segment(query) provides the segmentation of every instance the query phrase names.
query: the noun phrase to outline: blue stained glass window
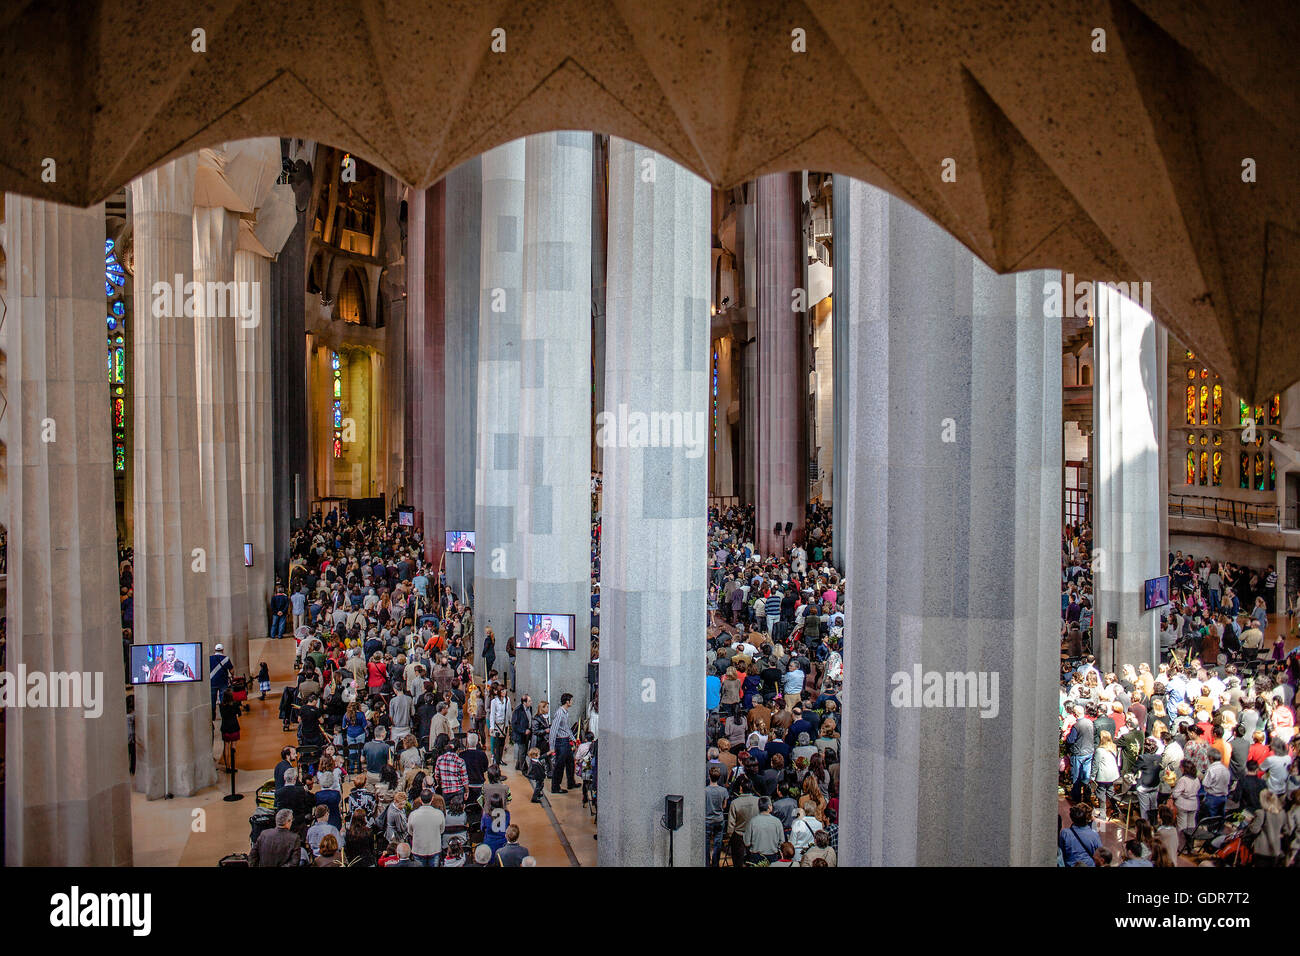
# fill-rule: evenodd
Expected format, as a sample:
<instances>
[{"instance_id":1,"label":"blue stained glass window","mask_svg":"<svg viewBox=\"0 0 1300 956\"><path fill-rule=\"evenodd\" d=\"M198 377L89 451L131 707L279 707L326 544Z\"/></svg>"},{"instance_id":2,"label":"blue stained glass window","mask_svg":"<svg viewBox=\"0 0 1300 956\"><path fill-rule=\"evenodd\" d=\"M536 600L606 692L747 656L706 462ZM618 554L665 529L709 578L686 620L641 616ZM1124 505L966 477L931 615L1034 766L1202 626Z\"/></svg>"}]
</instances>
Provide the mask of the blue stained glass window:
<instances>
[{"instance_id":1,"label":"blue stained glass window","mask_svg":"<svg viewBox=\"0 0 1300 956\"><path fill-rule=\"evenodd\" d=\"M112 331L116 329L118 324L117 319L113 316L107 316L107 325L109 330Z\"/></svg>"},{"instance_id":2,"label":"blue stained glass window","mask_svg":"<svg viewBox=\"0 0 1300 956\"><path fill-rule=\"evenodd\" d=\"M125 315L125 304L121 301L117 301L113 303L112 308L113 315L120 317Z\"/></svg>"}]
</instances>

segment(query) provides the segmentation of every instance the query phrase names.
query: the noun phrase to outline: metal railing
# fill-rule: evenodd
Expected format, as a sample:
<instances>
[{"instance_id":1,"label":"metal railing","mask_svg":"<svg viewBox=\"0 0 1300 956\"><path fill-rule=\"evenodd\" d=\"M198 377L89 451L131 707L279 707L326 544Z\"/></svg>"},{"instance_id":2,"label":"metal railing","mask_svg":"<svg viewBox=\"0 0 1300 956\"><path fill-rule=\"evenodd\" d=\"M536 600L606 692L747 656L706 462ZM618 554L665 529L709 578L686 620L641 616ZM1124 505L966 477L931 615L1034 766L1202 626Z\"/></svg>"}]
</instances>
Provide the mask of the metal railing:
<instances>
[{"instance_id":1,"label":"metal railing","mask_svg":"<svg viewBox=\"0 0 1300 956\"><path fill-rule=\"evenodd\" d=\"M1279 514L1276 504L1260 504L1231 499L1200 496L1171 496L1169 500L1169 516L1210 519L1248 530L1260 527L1279 527Z\"/></svg>"}]
</instances>

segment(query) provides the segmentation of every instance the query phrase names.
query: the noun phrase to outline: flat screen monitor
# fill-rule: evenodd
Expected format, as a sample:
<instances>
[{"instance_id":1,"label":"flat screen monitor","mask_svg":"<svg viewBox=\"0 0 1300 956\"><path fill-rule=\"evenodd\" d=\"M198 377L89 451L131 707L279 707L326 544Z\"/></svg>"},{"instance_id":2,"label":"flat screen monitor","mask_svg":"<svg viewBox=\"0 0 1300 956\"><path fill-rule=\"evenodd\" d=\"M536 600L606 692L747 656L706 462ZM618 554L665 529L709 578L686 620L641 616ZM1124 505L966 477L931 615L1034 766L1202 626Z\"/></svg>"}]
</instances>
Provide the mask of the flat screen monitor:
<instances>
[{"instance_id":1,"label":"flat screen monitor","mask_svg":"<svg viewBox=\"0 0 1300 956\"><path fill-rule=\"evenodd\" d=\"M446 531L446 551L454 553L475 553L475 533L471 531Z\"/></svg>"},{"instance_id":2,"label":"flat screen monitor","mask_svg":"<svg viewBox=\"0 0 1300 956\"><path fill-rule=\"evenodd\" d=\"M253 559L253 546L250 542L243 545L244 551L244 562L246 567L252 567L254 562Z\"/></svg>"},{"instance_id":3,"label":"flat screen monitor","mask_svg":"<svg viewBox=\"0 0 1300 956\"><path fill-rule=\"evenodd\" d=\"M408 507L399 507L397 514L399 526L414 527L415 521L415 515L414 508Z\"/></svg>"},{"instance_id":4,"label":"flat screen monitor","mask_svg":"<svg viewBox=\"0 0 1300 956\"><path fill-rule=\"evenodd\" d=\"M1145 580L1144 585L1144 606L1146 610L1152 610L1169 604L1169 579L1167 575Z\"/></svg>"},{"instance_id":5,"label":"flat screen monitor","mask_svg":"<svg viewBox=\"0 0 1300 956\"><path fill-rule=\"evenodd\" d=\"M575 615L567 614L525 613L515 613L516 648L571 651L575 649Z\"/></svg>"},{"instance_id":6,"label":"flat screen monitor","mask_svg":"<svg viewBox=\"0 0 1300 956\"><path fill-rule=\"evenodd\" d=\"M203 680L208 676L202 662L202 645L198 643L169 643L165 644L132 645L130 649L131 684L189 683Z\"/></svg>"}]
</instances>

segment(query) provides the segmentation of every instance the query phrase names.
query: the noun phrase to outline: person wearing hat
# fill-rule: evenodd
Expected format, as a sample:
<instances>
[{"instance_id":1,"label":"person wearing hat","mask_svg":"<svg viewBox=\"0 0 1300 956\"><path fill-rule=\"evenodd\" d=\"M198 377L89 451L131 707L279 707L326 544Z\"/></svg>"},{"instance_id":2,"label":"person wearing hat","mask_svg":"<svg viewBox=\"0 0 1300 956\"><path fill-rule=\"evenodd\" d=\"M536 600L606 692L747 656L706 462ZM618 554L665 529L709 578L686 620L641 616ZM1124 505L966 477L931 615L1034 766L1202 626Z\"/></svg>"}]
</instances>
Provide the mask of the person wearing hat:
<instances>
[{"instance_id":1,"label":"person wearing hat","mask_svg":"<svg viewBox=\"0 0 1300 956\"><path fill-rule=\"evenodd\" d=\"M224 648L221 643L217 643L214 648L214 652L209 656L209 671L211 695L211 719L215 720L217 702L222 693L229 685L230 675L233 671L233 665L229 658L224 652Z\"/></svg>"}]
</instances>

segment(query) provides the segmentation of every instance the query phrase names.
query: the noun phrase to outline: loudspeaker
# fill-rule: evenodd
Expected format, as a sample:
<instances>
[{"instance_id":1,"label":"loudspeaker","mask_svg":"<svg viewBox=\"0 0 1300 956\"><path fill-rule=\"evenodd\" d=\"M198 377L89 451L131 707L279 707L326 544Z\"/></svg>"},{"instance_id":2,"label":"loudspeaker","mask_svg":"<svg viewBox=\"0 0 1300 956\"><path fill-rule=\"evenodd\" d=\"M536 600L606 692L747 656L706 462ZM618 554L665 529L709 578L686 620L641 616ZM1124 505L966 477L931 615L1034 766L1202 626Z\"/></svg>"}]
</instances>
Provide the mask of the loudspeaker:
<instances>
[{"instance_id":1,"label":"loudspeaker","mask_svg":"<svg viewBox=\"0 0 1300 956\"><path fill-rule=\"evenodd\" d=\"M684 797L680 795L666 795L665 802L664 823L671 830L675 831L681 828L684 822Z\"/></svg>"},{"instance_id":2,"label":"loudspeaker","mask_svg":"<svg viewBox=\"0 0 1300 956\"><path fill-rule=\"evenodd\" d=\"M1118 639L1118 622L1114 621L1108 621L1106 625L1106 636L1108 640L1115 641Z\"/></svg>"},{"instance_id":3,"label":"loudspeaker","mask_svg":"<svg viewBox=\"0 0 1300 956\"><path fill-rule=\"evenodd\" d=\"M773 534L780 535L782 532L782 526L780 522L777 522L774 527Z\"/></svg>"},{"instance_id":4,"label":"loudspeaker","mask_svg":"<svg viewBox=\"0 0 1300 956\"><path fill-rule=\"evenodd\" d=\"M793 524L792 522L785 522L784 533L788 535L792 532Z\"/></svg>"}]
</instances>

